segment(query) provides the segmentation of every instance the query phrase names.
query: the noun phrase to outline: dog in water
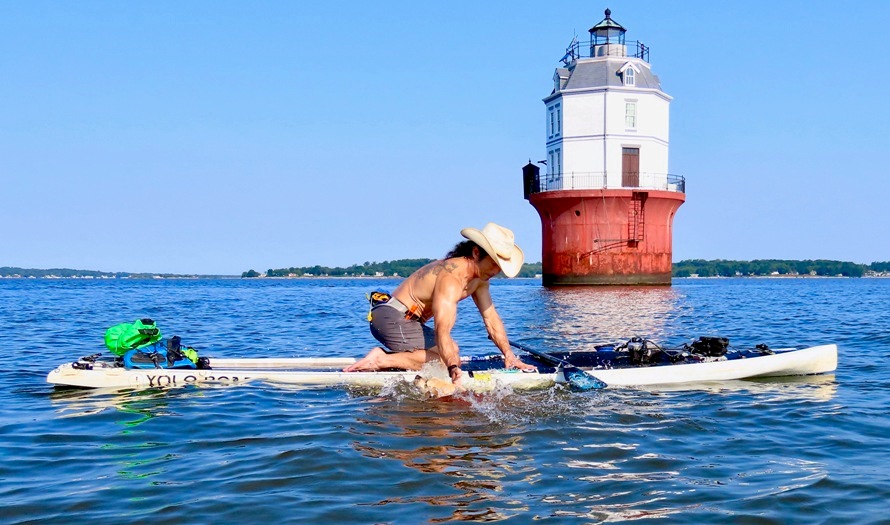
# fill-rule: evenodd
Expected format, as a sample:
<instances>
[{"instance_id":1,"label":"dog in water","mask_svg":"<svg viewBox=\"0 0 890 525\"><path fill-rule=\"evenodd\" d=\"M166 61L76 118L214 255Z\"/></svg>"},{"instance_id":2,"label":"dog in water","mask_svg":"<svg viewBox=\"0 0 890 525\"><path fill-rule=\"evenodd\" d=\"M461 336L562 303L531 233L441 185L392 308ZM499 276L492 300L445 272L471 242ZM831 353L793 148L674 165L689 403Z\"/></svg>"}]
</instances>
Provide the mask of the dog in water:
<instances>
[{"instance_id":1,"label":"dog in water","mask_svg":"<svg viewBox=\"0 0 890 525\"><path fill-rule=\"evenodd\" d=\"M429 398L440 398L454 395L456 392L456 387L451 381L442 379L435 377L427 378L417 375L412 383Z\"/></svg>"}]
</instances>

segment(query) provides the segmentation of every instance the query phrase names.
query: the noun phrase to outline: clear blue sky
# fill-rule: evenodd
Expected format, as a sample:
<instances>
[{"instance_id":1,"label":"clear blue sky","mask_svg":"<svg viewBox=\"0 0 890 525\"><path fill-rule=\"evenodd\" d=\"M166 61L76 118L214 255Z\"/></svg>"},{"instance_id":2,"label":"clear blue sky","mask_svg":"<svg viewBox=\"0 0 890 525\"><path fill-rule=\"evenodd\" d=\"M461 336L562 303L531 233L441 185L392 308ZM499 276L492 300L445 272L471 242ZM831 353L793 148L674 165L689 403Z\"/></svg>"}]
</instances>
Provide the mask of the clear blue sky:
<instances>
[{"instance_id":1,"label":"clear blue sky","mask_svg":"<svg viewBox=\"0 0 890 525\"><path fill-rule=\"evenodd\" d=\"M723 2L455 1L447 2L20 1L0 3L0 266L189 273L227 273L318 264L331 266L414 257L439 257L459 239L459 229L494 221L513 228L530 261L540 261L541 233L538 215L522 197L521 168L528 160L544 159L544 97L551 91L553 71L575 32L584 40L607 6L633 39L651 46L651 65L671 97L670 172L687 177L687 198L674 223L674 259L827 258L865 263L889 260L890 133L890 2L773 1Z\"/></svg>"}]
</instances>

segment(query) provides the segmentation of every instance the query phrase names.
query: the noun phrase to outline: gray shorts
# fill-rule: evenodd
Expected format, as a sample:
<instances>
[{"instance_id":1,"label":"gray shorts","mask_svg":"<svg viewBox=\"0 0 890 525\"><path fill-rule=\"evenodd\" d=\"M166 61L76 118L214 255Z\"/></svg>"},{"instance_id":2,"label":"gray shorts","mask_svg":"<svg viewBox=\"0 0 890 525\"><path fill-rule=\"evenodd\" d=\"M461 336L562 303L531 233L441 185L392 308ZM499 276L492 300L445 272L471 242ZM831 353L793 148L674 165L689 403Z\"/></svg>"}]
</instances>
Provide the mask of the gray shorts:
<instances>
[{"instance_id":1,"label":"gray shorts","mask_svg":"<svg viewBox=\"0 0 890 525\"><path fill-rule=\"evenodd\" d=\"M411 351L419 349L432 349L436 344L434 330L417 320L411 319L406 319L405 314L386 304L380 304L372 310L372 319L370 325L371 334L384 346L384 350L388 353Z\"/></svg>"}]
</instances>

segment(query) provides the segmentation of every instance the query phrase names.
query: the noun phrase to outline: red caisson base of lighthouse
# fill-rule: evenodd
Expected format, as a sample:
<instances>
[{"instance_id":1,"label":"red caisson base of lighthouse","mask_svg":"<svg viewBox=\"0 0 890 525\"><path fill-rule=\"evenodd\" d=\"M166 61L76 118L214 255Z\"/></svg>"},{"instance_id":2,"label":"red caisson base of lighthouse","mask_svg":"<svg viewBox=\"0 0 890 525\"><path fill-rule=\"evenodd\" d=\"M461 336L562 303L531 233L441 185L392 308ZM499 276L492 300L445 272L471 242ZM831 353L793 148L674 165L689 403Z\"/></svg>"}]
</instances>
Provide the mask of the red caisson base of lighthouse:
<instances>
[{"instance_id":1,"label":"red caisson base of lighthouse","mask_svg":"<svg viewBox=\"0 0 890 525\"><path fill-rule=\"evenodd\" d=\"M528 199L538 212L542 222L543 242L543 284L547 286L570 285L670 285L672 265L672 221L677 210L685 201L685 194L681 192L634 189L588 189L549 191L531 194Z\"/></svg>"}]
</instances>

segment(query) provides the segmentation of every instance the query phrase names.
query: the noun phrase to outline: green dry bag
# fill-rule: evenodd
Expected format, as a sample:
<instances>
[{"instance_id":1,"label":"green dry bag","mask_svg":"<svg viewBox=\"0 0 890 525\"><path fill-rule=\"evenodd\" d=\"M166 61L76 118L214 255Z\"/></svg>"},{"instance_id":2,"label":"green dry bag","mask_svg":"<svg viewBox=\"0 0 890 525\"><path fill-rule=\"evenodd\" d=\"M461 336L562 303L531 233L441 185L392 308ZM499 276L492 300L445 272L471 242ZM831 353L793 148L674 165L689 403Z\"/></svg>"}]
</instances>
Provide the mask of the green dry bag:
<instances>
[{"instance_id":1,"label":"green dry bag","mask_svg":"<svg viewBox=\"0 0 890 525\"><path fill-rule=\"evenodd\" d=\"M118 355L123 355L129 350L142 348L158 341L162 338L162 334L155 324L153 320L147 318L138 320L133 323L124 323L113 326L106 331L105 336L105 345L112 352Z\"/></svg>"}]
</instances>

